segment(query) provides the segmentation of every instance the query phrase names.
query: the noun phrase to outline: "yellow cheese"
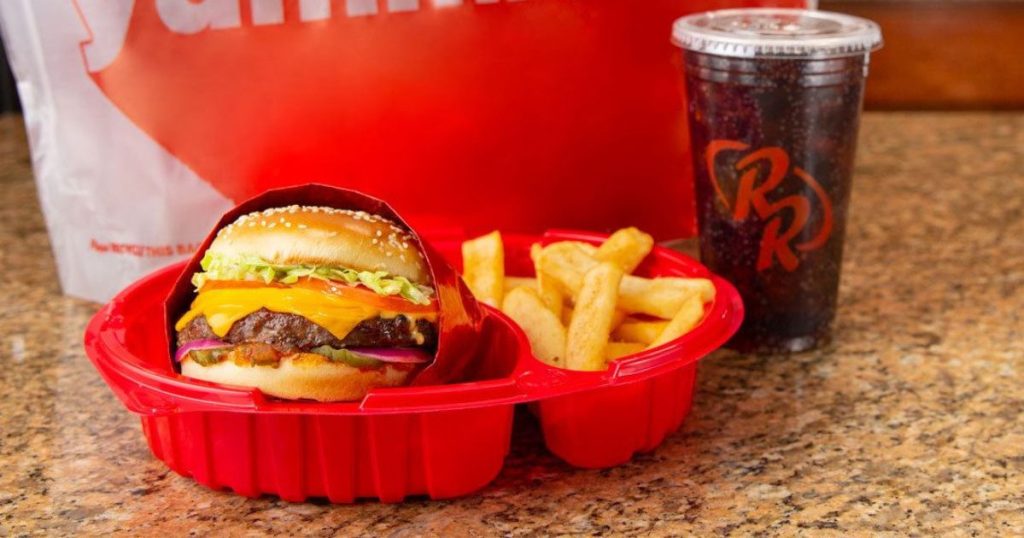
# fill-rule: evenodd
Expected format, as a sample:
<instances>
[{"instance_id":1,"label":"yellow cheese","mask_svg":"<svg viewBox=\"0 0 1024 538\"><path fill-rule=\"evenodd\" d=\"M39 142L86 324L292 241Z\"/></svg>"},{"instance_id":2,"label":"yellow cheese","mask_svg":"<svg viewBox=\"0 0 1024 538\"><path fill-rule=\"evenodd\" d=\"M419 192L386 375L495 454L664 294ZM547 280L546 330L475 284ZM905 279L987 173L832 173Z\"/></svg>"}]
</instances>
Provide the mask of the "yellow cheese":
<instances>
[{"instance_id":1,"label":"yellow cheese","mask_svg":"<svg viewBox=\"0 0 1024 538\"><path fill-rule=\"evenodd\" d=\"M362 321L378 317L393 317L396 313L382 311L364 303L314 290L296 287L288 288L268 287L262 288L215 289L200 293L193 302L190 309L175 325L175 330L181 331L193 318L204 316L212 330L218 337L224 337L235 322L262 308L275 312L300 315L324 328L339 339L343 339ZM433 322L436 318L436 313L420 314L400 313L411 319L427 319Z\"/></svg>"}]
</instances>

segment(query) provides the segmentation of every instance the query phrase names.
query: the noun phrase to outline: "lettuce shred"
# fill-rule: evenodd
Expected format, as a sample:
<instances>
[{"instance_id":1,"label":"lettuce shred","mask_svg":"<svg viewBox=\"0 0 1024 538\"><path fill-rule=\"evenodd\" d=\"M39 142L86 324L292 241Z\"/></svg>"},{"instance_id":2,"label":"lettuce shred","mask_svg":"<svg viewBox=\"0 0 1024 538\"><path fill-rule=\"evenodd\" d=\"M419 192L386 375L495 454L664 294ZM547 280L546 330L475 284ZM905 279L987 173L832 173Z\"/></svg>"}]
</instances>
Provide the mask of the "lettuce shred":
<instances>
[{"instance_id":1,"label":"lettuce shred","mask_svg":"<svg viewBox=\"0 0 1024 538\"><path fill-rule=\"evenodd\" d=\"M256 256L230 256L207 252L201 262L202 272L194 273L192 283L198 291L206 282L213 280L237 280L260 281L269 284L273 282L292 284L304 277L353 285L360 285L382 296L399 296L414 303L424 305L429 304L433 293L431 288L415 284L404 277L392 275L383 271L361 271L345 268L304 265L276 265Z\"/></svg>"}]
</instances>

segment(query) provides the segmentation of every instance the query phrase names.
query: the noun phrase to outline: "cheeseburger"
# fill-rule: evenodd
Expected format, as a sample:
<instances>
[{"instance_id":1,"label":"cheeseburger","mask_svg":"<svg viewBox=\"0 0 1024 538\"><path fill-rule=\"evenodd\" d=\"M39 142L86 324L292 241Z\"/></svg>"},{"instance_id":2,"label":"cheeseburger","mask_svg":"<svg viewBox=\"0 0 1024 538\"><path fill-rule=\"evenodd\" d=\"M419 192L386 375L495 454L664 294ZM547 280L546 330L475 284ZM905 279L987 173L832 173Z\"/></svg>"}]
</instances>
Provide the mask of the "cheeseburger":
<instances>
[{"instance_id":1,"label":"cheeseburger","mask_svg":"<svg viewBox=\"0 0 1024 538\"><path fill-rule=\"evenodd\" d=\"M429 269L411 234L390 220L364 212L309 206L288 206L247 214L220 230L203 257L200 271L191 277L197 294L188 311L176 321L177 358L184 376L213 382L258 388L266 394L281 398L341 401L361 399L371 388L404 385L421 366L429 362L436 347L438 311Z\"/></svg>"}]
</instances>

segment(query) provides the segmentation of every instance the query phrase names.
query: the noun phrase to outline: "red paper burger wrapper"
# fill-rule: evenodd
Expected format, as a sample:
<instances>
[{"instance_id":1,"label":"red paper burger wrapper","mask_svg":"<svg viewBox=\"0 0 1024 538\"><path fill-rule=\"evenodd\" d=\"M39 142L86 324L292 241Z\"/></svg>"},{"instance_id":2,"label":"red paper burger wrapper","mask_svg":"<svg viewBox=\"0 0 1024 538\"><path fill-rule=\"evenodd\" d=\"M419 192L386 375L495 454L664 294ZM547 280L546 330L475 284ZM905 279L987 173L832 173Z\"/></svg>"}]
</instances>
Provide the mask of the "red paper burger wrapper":
<instances>
[{"instance_id":1,"label":"red paper burger wrapper","mask_svg":"<svg viewBox=\"0 0 1024 538\"><path fill-rule=\"evenodd\" d=\"M176 341L173 323L186 311L196 295L191 280L193 274L201 270L200 261L220 229L245 214L275 207L294 205L313 205L363 211L390 219L410 232L423 253L431 273L439 306L438 345L434 360L413 379L412 385L431 385L458 382L463 379L478 348L483 316L481 308L455 269L434 249L428 244L385 202L359 192L320 184L308 184L299 186L270 190L245 201L224 214L193 256L176 282L165 303L165 325L172 345Z\"/></svg>"}]
</instances>

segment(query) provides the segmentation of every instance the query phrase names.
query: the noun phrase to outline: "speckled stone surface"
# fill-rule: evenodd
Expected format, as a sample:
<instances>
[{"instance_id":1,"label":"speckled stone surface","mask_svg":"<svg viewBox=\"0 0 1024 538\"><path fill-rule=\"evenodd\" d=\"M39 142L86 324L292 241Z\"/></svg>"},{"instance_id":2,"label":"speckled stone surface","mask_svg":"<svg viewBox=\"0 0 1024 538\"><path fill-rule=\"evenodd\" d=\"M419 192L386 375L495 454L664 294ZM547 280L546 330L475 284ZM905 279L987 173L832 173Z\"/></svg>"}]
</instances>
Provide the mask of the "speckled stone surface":
<instances>
[{"instance_id":1,"label":"speckled stone surface","mask_svg":"<svg viewBox=\"0 0 1024 538\"><path fill-rule=\"evenodd\" d=\"M4 271L0 290L0 536L92 534L359 535L705 534L720 535L1022 535L1024 530L1024 232L1024 114L868 114L863 127L836 341L827 349L786 358L743 356L723 351L702 363L694 410L684 427L655 451L618 468L602 471L574 470L547 453L532 418L519 414L511 455L499 479L478 494L451 502L414 501L399 505L290 504L271 498L250 500L206 489L169 471L147 451L137 419L123 410L84 356L80 343L83 327L97 305L61 297L31 175L21 124L13 117L0 120L0 258Z\"/></svg>"}]
</instances>

